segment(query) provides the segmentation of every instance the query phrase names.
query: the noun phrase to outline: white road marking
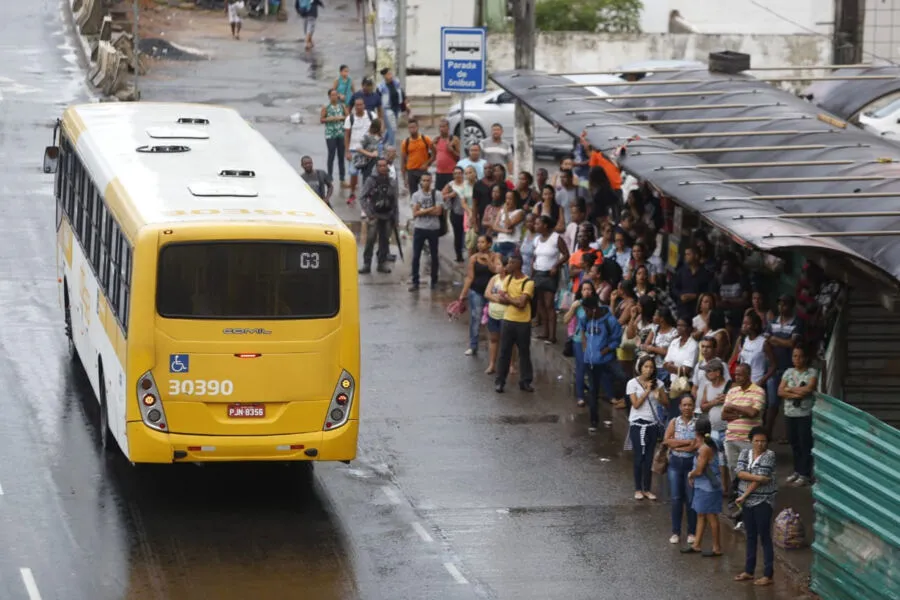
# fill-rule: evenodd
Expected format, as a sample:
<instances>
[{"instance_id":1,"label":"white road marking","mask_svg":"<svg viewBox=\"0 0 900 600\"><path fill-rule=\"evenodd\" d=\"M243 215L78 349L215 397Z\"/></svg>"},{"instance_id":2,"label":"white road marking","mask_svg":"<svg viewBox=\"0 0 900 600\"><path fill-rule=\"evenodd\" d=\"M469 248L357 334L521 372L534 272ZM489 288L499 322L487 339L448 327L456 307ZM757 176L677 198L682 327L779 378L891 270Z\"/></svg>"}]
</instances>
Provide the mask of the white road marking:
<instances>
[{"instance_id":1,"label":"white road marking","mask_svg":"<svg viewBox=\"0 0 900 600\"><path fill-rule=\"evenodd\" d=\"M452 562L447 562L443 564L445 568L448 572L458 584L468 584L468 581L459 570Z\"/></svg>"},{"instance_id":2,"label":"white road marking","mask_svg":"<svg viewBox=\"0 0 900 600\"><path fill-rule=\"evenodd\" d=\"M384 493L387 497L389 501L393 504L399 505L401 503L401 499L399 495L395 489L391 486L383 486L382 489Z\"/></svg>"},{"instance_id":3,"label":"white road marking","mask_svg":"<svg viewBox=\"0 0 900 600\"><path fill-rule=\"evenodd\" d=\"M413 522L412 525L413 530L417 533L422 540L427 543L431 543L434 541L432 537L424 527L418 522Z\"/></svg>"},{"instance_id":4,"label":"white road marking","mask_svg":"<svg viewBox=\"0 0 900 600\"><path fill-rule=\"evenodd\" d=\"M31 569L26 567L19 568L22 579L30 600L41 600L41 596L36 583Z\"/></svg>"},{"instance_id":5,"label":"white road marking","mask_svg":"<svg viewBox=\"0 0 900 600\"><path fill-rule=\"evenodd\" d=\"M0 486L0 496L4 495L3 489L1 484Z\"/></svg>"}]
</instances>

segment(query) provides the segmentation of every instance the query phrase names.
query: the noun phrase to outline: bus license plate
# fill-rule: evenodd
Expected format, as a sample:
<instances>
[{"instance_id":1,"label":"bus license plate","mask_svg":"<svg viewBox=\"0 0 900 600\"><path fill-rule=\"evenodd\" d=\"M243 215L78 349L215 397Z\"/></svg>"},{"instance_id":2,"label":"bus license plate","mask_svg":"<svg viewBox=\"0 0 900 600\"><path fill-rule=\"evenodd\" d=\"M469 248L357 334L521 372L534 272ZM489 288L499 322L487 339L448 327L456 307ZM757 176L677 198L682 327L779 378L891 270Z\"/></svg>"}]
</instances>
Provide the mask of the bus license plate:
<instances>
[{"instance_id":1,"label":"bus license plate","mask_svg":"<svg viewBox=\"0 0 900 600\"><path fill-rule=\"evenodd\" d=\"M229 418L261 418L265 417L265 405L261 404L229 404L227 410L227 414Z\"/></svg>"}]
</instances>

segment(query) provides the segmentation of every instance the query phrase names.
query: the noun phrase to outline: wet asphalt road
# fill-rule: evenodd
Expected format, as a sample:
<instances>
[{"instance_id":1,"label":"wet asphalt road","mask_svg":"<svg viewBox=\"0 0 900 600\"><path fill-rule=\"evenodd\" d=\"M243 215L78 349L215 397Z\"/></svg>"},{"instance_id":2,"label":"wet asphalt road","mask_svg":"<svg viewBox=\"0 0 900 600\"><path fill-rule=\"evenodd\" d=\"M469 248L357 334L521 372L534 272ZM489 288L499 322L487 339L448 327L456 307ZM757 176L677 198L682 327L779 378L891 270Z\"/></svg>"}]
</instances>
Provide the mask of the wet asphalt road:
<instances>
[{"instance_id":1,"label":"wet asphalt road","mask_svg":"<svg viewBox=\"0 0 900 600\"><path fill-rule=\"evenodd\" d=\"M668 511L664 505L630 500L629 459L608 430L588 438L585 416L574 411L552 374L539 378L537 395L495 394L480 361L462 357L464 330L444 317L445 294L410 296L400 282L403 274L368 278L360 290L363 315L363 418L358 459L351 466L322 464L312 473L300 467L247 465L206 467L188 465L136 469L115 455L103 455L97 444L97 405L64 338L55 276L53 203L50 178L40 172L41 151L50 138L50 124L67 104L89 99L56 1L9 3L0 51L0 190L0 315L2 406L0 480L0 599L91 600L120 599L468 599L473 598L564 599L732 597L789 598L789 592L737 586L730 581L740 563L681 556L668 542ZM286 112L258 100L265 70L242 74L232 64L229 84L204 90L172 79L147 84L145 99L204 99L238 106L288 155L309 152L321 159L318 129L278 123ZM299 69L296 78L310 94L298 98L312 107L326 85ZM272 43L271 67L291 59L288 44ZM284 77L267 89L268 98L288 93L293 81Z\"/></svg>"}]
</instances>

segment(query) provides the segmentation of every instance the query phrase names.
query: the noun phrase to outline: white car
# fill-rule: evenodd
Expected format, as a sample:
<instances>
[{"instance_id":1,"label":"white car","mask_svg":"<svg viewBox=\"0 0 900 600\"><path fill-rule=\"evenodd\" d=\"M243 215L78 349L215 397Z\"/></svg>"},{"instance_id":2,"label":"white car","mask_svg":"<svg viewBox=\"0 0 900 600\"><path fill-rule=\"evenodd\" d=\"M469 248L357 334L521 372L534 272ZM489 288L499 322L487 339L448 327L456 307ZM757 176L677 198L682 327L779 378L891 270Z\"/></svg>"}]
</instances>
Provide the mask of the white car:
<instances>
[{"instance_id":1,"label":"white car","mask_svg":"<svg viewBox=\"0 0 900 600\"><path fill-rule=\"evenodd\" d=\"M466 137L467 144L482 140L489 136L493 123L499 123L504 129L506 139L513 140L515 96L503 90L496 90L474 98L467 98L465 107ZM544 119L536 115L535 120L535 153L544 156L558 156L571 152L573 145L573 138L563 131L559 131ZM586 84L600 84L614 82L622 82L620 78L613 75L573 75L565 77L573 83ZM460 136L461 105L458 103L451 106L447 116L454 135ZM598 88L587 86L586 89L599 96L609 95ZM560 88L560 92L565 92L565 88Z\"/></svg>"},{"instance_id":2,"label":"white car","mask_svg":"<svg viewBox=\"0 0 900 600\"><path fill-rule=\"evenodd\" d=\"M880 107L869 110L864 110L859 117L859 122L863 129L874 134L895 139L900 135L900 97L895 97L884 103L879 102Z\"/></svg>"},{"instance_id":3,"label":"white car","mask_svg":"<svg viewBox=\"0 0 900 600\"><path fill-rule=\"evenodd\" d=\"M466 137L467 145L484 139L490 134L491 126L497 122L504 128L506 139L511 140L514 126L514 114L515 96L503 90L496 90L474 98L467 98L465 107ZM558 131L547 121L536 115L535 122L535 151L536 155L557 157L571 152L574 140L566 132ZM678 60L647 60L616 67L624 71L645 71L651 74L654 70L675 68L683 69L706 68L706 64L698 61ZM598 96L606 96L611 94L589 84L599 85L622 81L621 76L606 74L570 75L563 77L573 83L585 85L587 90ZM450 107L447 117L454 135L460 136L461 105L457 103Z\"/></svg>"}]
</instances>

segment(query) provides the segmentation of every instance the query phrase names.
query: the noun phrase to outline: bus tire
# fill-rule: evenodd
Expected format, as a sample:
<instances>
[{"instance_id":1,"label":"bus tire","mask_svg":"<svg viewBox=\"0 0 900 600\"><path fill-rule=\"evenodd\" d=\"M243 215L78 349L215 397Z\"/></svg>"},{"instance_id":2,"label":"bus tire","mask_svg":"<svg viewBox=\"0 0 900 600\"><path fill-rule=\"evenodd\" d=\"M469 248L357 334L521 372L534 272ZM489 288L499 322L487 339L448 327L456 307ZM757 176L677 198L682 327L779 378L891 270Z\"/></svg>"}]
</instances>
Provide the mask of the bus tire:
<instances>
[{"instance_id":1,"label":"bus tire","mask_svg":"<svg viewBox=\"0 0 900 600\"><path fill-rule=\"evenodd\" d=\"M64 287L64 312L65 334L69 342L70 347L74 346L71 312L68 288L67 283Z\"/></svg>"},{"instance_id":2,"label":"bus tire","mask_svg":"<svg viewBox=\"0 0 900 600\"><path fill-rule=\"evenodd\" d=\"M107 402L106 387L102 366L102 363L99 369L99 382L98 386L99 390L99 438L101 449L105 451L109 449L111 445L111 433L109 427L109 422Z\"/></svg>"}]
</instances>

